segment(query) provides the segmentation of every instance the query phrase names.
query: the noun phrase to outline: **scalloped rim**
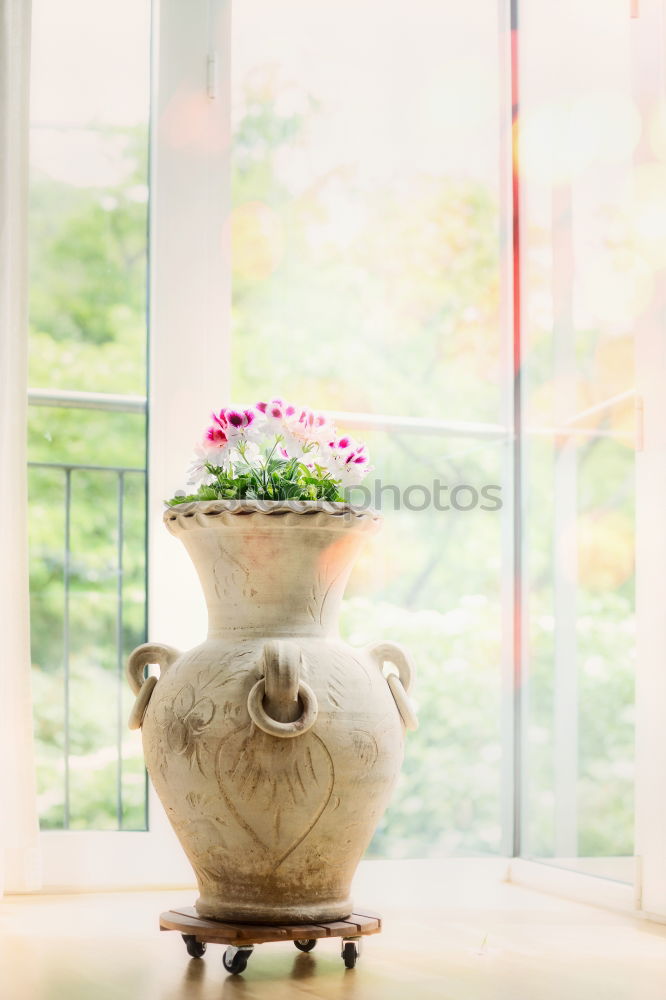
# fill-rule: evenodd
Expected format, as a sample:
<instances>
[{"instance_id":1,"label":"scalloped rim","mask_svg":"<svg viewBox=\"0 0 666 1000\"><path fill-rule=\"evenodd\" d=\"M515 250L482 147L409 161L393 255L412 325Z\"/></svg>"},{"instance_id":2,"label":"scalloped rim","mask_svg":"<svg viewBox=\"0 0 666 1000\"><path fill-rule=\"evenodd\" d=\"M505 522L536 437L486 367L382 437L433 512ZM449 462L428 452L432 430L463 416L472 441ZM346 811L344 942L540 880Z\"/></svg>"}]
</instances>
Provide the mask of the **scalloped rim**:
<instances>
[{"instance_id":1,"label":"scalloped rim","mask_svg":"<svg viewBox=\"0 0 666 1000\"><path fill-rule=\"evenodd\" d=\"M335 523L344 520L366 527L379 527L383 520L382 516L375 511L343 502L315 501L225 500L193 501L166 508L163 515L164 524L171 530L177 526L184 528L191 526L193 520L203 527L230 523L228 516L216 517L220 515L229 515L233 517L261 514L268 515L323 515L322 519L331 526ZM205 522L200 521L202 516L208 518L216 518Z\"/></svg>"}]
</instances>

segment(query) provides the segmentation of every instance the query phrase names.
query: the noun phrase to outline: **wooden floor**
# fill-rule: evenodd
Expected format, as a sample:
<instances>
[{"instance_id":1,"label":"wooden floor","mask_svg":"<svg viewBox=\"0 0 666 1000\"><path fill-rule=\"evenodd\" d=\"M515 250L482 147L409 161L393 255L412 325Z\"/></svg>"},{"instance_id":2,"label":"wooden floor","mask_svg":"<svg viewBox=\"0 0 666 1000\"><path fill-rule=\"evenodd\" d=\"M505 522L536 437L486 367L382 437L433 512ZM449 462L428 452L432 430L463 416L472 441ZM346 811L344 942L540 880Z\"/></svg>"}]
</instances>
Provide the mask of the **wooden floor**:
<instances>
[{"instance_id":1,"label":"wooden floor","mask_svg":"<svg viewBox=\"0 0 666 1000\"><path fill-rule=\"evenodd\" d=\"M173 906L192 904L193 894L187 891L12 897L0 902L0 997L4 1000L225 1000L287 1000L421 1000L663 1000L666 996L666 927L547 896L487 876L471 877L468 862L458 874L425 862L367 862L359 877L355 900L383 913L383 933L366 939L357 969L346 971L339 956L339 940L323 940L311 954L298 953L292 944L278 943L258 946L244 975L230 978L222 968L222 946L210 945L203 960L190 959L178 934L158 931L158 913Z\"/></svg>"}]
</instances>

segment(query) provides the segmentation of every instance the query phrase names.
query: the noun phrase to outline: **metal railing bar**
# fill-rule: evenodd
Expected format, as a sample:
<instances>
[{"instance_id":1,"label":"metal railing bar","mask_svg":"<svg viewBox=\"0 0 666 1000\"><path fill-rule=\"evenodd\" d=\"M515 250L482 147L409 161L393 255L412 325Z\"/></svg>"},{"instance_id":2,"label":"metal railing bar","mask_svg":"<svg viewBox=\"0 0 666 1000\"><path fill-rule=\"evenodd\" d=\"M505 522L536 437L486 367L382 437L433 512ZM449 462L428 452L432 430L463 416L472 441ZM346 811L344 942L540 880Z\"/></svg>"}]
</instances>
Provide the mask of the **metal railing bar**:
<instances>
[{"instance_id":1,"label":"metal railing bar","mask_svg":"<svg viewBox=\"0 0 666 1000\"><path fill-rule=\"evenodd\" d=\"M96 410L145 414L147 410L147 400L145 396L102 393L71 390L66 391L51 389L28 388L28 404L34 406L75 408Z\"/></svg>"},{"instance_id":2,"label":"metal railing bar","mask_svg":"<svg viewBox=\"0 0 666 1000\"><path fill-rule=\"evenodd\" d=\"M70 821L70 776L69 769L70 747L70 625L69 617L70 609L71 541L71 469L65 468L65 496L64 581L63 640L64 670L64 806L63 825L64 829L69 829Z\"/></svg>"},{"instance_id":3,"label":"metal railing bar","mask_svg":"<svg viewBox=\"0 0 666 1000\"><path fill-rule=\"evenodd\" d=\"M629 389L592 406L578 413L566 421L566 425L577 423L589 417L603 413L623 403L635 398L637 394L635 389Z\"/></svg>"},{"instance_id":4,"label":"metal railing bar","mask_svg":"<svg viewBox=\"0 0 666 1000\"><path fill-rule=\"evenodd\" d=\"M47 468L63 470L75 471L79 470L121 473L139 473L145 475L147 469L139 467L129 467L109 465L99 465L72 463L67 463L30 461L27 465L31 468Z\"/></svg>"},{"instance_id":5,"label":"metal railing bar","mask_svg":"<svg viewBox=\"0 0 666 1000\"><path fill-rule=\"evenodd\" d=\"M577 428L568 423L557 427L544 427L526 428L523 436L542 437L557 437L593 439L598 438L607 438L634 441L636 432L628 430L597 428Z\"/></svg>"},{"instance_id":6,"label":"metal railing bar","mask_svg":"<svg viewBox=\"0 0 666 1000\"><path fill-rule=\"evenodd\" d=\"M399 430L420 433L439 433L467 437L482 437L505 438L510 432L509 428L500 424L436 419L341 411L325 411L326 416L344 425L371 430Z\"/></svg>"},{"instance_id":7,"label":"metal railing bar","mask_svg":"<svg viewBox=\"0 0 666 1000\"><path fill-rule=\"evenodd\" d=\"M328 417L348 426L372 430L400 430L418 433L443 433L459 436L503 438L511 433L510 428L496 423L427 418L348 411L325 411ZM80 408L104 411L129 412L144 414L148 411L146 396L30 388L28 392L28 403L34 406ZM602 413L635 397L636 389L629 389L584 410L565 421L562 430L589 417ZM548 428L526 428L527 433L545 434L561 432ZM115 470L120 467L86 466L94 469L109 468Z\"/></svg>"},{"instance_id":8,"label":"metal railing bar","mask_svg":"<svg viewBox=\"0 0 666 1000\"><path fill-rule=\"evenodd\" d=\"M346 411L325 411L329 418L349 427L370 430L387 430L417 433L446 434L451 436L505 439L512 437L511 429L501 424L470 421L462 421ZM142 396L128 396L100 393L38 389L28 389L28 400L30 405L89 409L103 411L128 412L145 414L147 410L147 398ZM571 426L585 419L602 413L635 397L635 390L631 389L601 402L569 418L560 428L538 427L524 429L526 434L546 435L572 432ZM117 471L145 471L116 466L101 466L52 463L29 463L43 468L48 466ZM605 436L595 429L582 429L576 433Z\"/></svg>"},{"instance_id":9,"label":"metal railing bar","mask_svg":"<svg viewBox=\"0 0 666 1000\"><path fill-rule=\"evenodd\" d=\"M123 596L124 568L123 559L124 537L124 473L120 471L118 475L117 490L117 564L116 615L117 677L117 779L117 813L118 829L123 830L123 790L122 786L123 774L122 742L123 722L122 716L123 674Z\"/></svg>"},{"instance_id":10,"label":"metal railing bar","mask_svg":"<svg viewBox=\"0 0 666 1000\"><path fill-rule=\"evenodd\" d=\"M466 436L506 436L507 428L498 424L367 413L363 412L327 411L327 416L348 425L372 429L396 429L427 433L439 433L444 432ZM147 413L147 398L143 396L85 392L80 391L30 388L28 392L28 401L31 405L142 413Z\"/></svg>"}]
</instances>

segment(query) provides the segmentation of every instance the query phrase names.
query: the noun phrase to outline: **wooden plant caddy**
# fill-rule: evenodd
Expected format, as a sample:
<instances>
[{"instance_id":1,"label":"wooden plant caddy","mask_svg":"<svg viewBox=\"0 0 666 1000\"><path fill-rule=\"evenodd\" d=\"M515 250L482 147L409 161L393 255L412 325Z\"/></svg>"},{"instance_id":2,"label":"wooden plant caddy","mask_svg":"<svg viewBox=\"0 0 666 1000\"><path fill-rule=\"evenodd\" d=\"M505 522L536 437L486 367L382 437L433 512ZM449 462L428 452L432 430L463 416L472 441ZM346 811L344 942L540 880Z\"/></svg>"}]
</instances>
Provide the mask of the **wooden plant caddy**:
<instances>
[{"instance_id":1,"label":"wooden plant caddy","mask_svg":"<svg viewBox=\"0 0 666 1000\"><path fill-rule=\"evenodd\" d=\"M180 931L190 957L202 958L208 943L227 945L223 958L224 967L231 974L243 973L256 944L281 941L293 941L298 950L309 953L315 946L319 938L341 937L341 955L347 969L354 968L360 954L362 937L381 932L381 917L371 913L352 913L348 919L324 923L299 924L275 926L222 922L199 917L193 907L184 907L177 910L166 911L160 915L160 931Z\"/></svg>"}]
</instances>

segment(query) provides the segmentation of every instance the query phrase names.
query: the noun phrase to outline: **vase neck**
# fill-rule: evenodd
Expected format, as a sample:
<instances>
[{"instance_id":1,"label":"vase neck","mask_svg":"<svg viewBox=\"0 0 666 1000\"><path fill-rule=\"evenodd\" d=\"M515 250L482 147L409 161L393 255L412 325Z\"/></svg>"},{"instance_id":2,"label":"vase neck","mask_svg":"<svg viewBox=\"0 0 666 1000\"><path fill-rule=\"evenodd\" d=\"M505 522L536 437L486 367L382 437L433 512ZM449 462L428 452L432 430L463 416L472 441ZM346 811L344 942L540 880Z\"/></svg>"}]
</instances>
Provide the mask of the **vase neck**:
<instances>
[{"instance_id":1,"label":"vase neck","mask_svg":"<svg viewBox=\"0 0 666 1000\"><path fill-rule=\"evenodd\" d=\"M245 525L246 518L236 519L239 525L229 529L213 526L187 530L180 536L193 561L203 588L208 610L209 637L264 635L279 636L337 636L341 602L354 559L364 537L364 532L337 527L318 527L299 517L296 526L282 526L276 517L266 517L260 521Z\"/></svg>"}]
</instances>

